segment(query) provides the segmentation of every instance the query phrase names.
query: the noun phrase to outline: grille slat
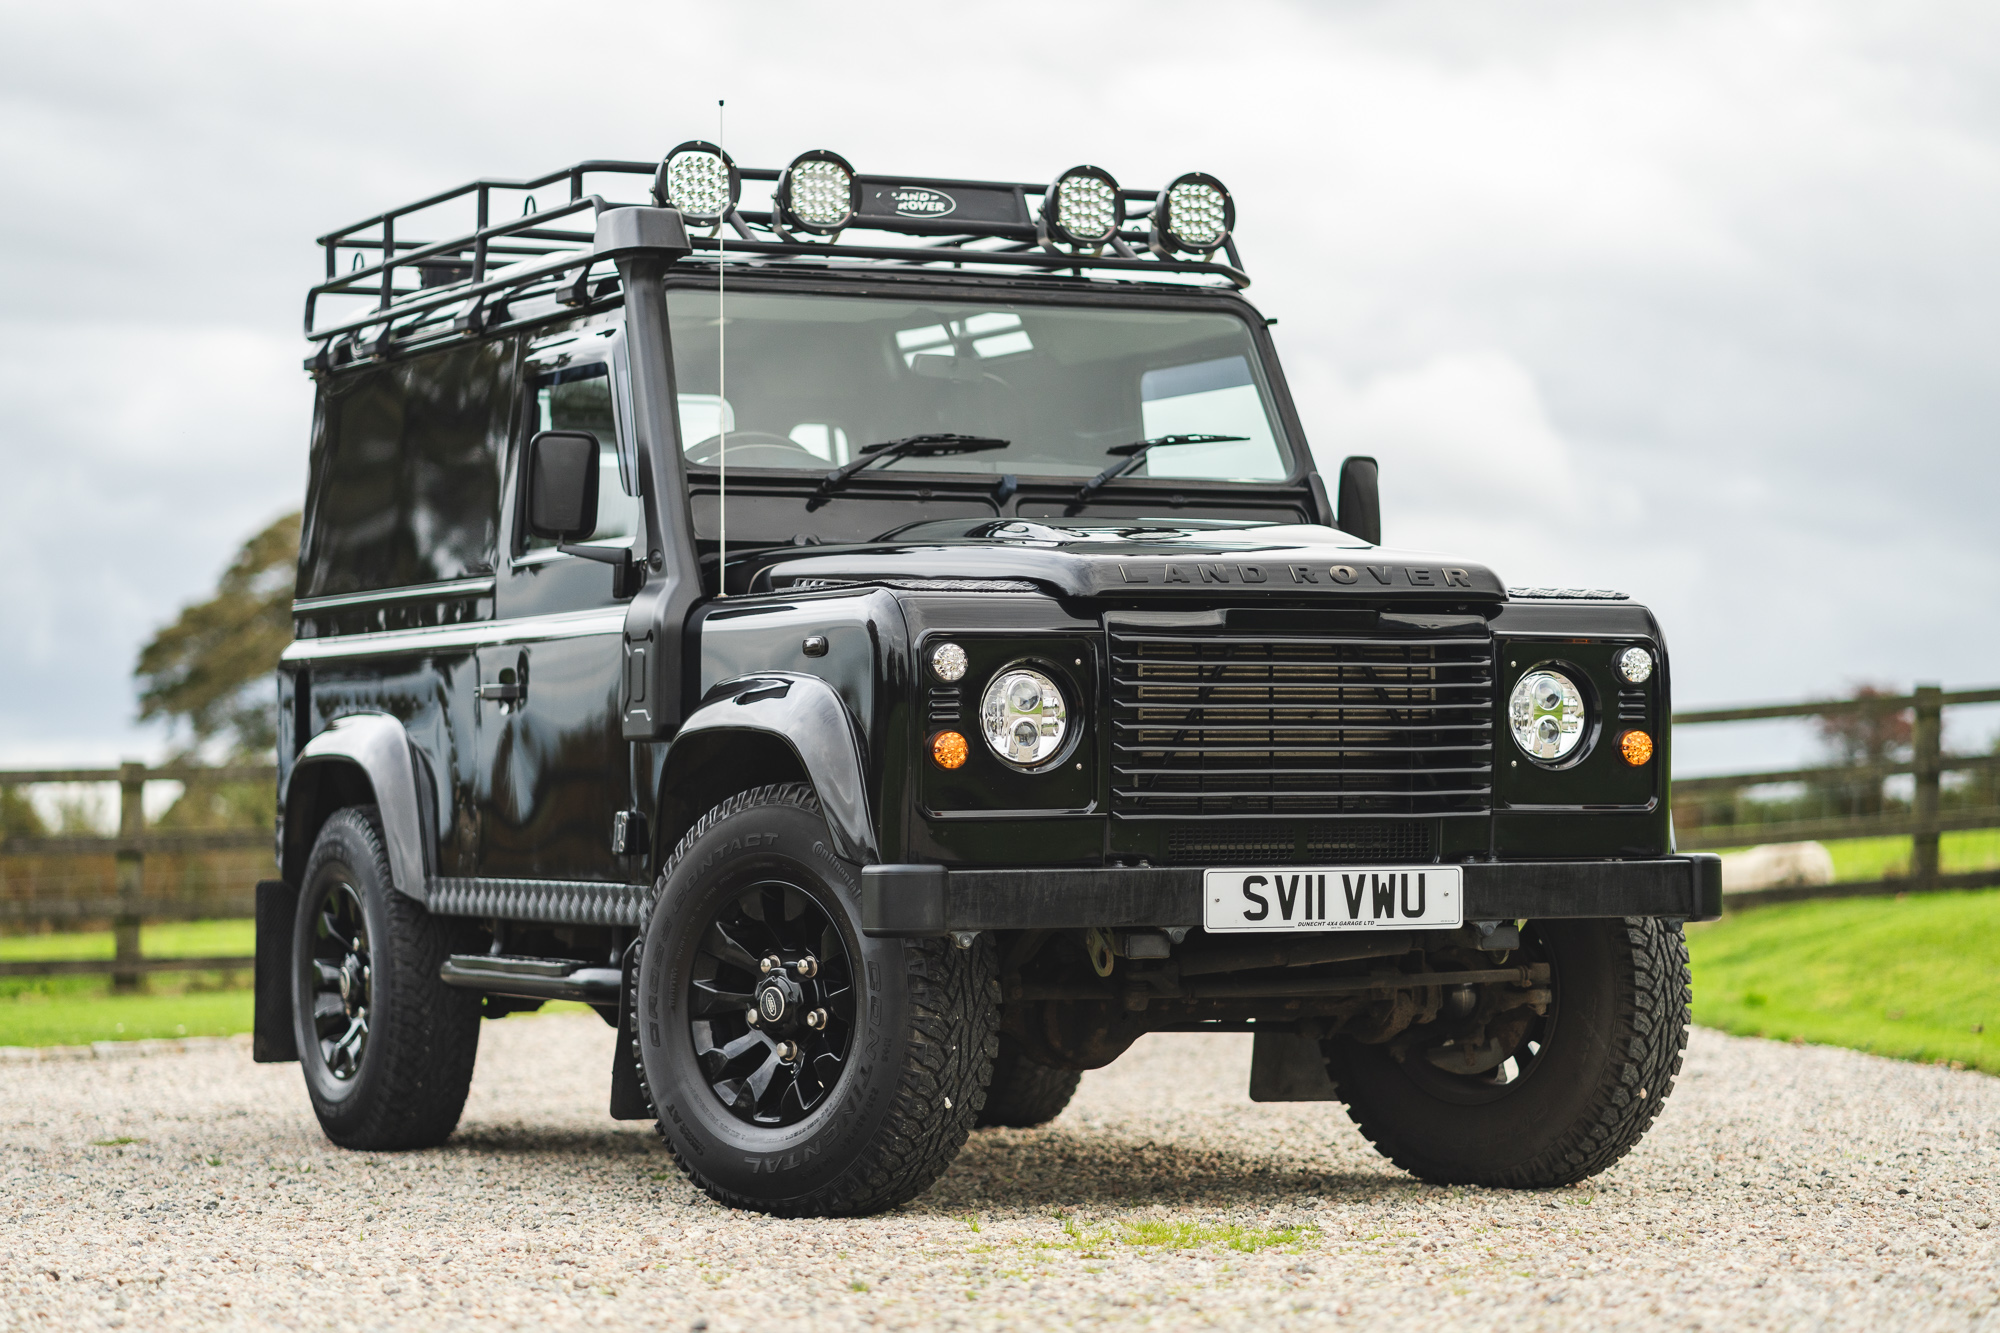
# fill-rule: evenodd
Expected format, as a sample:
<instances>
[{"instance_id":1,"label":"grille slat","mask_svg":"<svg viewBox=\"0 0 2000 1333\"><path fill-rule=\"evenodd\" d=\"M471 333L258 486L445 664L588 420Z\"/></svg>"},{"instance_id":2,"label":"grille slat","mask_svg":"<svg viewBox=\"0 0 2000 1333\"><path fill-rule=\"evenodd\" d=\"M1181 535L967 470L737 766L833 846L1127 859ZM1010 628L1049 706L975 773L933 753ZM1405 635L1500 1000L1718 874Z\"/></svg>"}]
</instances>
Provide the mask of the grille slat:
<instances>
[{"instance_id":1,"label":"grille slat","mask_svg":"<svg viewBox=\"0 0 2000 1333\"><path fill-rule=\"evenodd\" d=\"M1493 657L1487 637L1251 635L1223 630L1167 633L1111 626L1112 806L1122 814L1155 816L1362 815L1396 818L1485 813L1490 808L1493 753Z\"/></svg>"},{"instance_id":2,"label":"grille slat","mask_svg":"<svg viewBox=\"0 0 2000 1333\"><path fill-rule=\"evenodd\" d=\"M1246 820L1173 826L1167 837L1167 860L1172 865L1319 865L1428 862L1435 856L1435 824L1427 821L1266 821Z\"/></svg>"}]
</instances>

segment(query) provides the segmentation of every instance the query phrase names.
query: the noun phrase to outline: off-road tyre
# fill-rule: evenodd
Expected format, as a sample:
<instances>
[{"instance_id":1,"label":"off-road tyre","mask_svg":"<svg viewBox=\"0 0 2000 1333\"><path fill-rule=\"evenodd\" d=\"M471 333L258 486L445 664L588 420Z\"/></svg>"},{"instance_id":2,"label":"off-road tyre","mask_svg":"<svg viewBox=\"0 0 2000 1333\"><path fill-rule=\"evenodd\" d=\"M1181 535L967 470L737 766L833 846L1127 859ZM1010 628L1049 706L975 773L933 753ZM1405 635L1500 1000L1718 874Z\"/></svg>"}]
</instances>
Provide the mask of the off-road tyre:
<instances>
[{"instance_id":1,"label":"off-road tyre","mask_svg":"<svg viewBox=\"0 0 2000 1333\"><path fill-rule=\"evenodd\" d=\"M1681 924L1646 918L1543 921L1530 927L1552 966L1555 998L1543 1046L1512 1085L1502 1090L1472 1089L1426 1064L1416 1050L1399 1063L1387 1045L1367 1045L1340 1037L1325 1043L1329 1072L1360 1131L1393 1163L1431 1184L1546 1189L1576 1183L1608 1169L1636 1145L1658 1115L1680 1069L1689 1019L1690 985L1685 937Z\"/></svg>"},{"instance_id":2,"label":"off-road tyre","mask_svg":"<svg viewBox=\"0 0 2000 1333\"><path fill-rule=\"evenodd\" d=\"M294 928L292 978L295 1037L312 1107L328 1139L343 1148L374 1151L426 1148L444 1143L459 1122L474 1071L480 1026L480 995L442 983L439 970L451 950L452 924L432 916L423 906L395 889L376 806L350 806L334 813L320 829L306 865ZM367 961L367 1033L355 1066L342 1077L331 1066L313 1017L315 998L322 994L313 955L332 950L321 930L321 908L345 893L348 908L364 924Z\"/></svg>"},{"instance_id":3,"label":"off-road tyre","mask_svg":"<svg viewBox=\"0 0 2000 1333\"><path fill-rule=\"evenodd\" d=\"M1032 1128L1053 1121L1069 1103L1080 1084L1081 1072L1054 1068L1031 1061L1012 1037L1004 1033L999 1037L992 1078L986 1092L984 1104L975 1121L978 1127Z\"/></svg>"},{"instance_id":4,"label":"off-road tyre","mask_svg":"<svg viewBox=\"0 0 2000 1333\"><path fill-rule=\"evenodd\" d=\"M999 992L995 955L986 938L963 950L944 939L871 939L861 934L859 869L834 855L818 798L807 784L783 784L743 791L710 810L681 838L659 876L638 963L632 1048L662 1141L690 1182L723 1205L785 1217L862 1215L890 1209L924 1192L943 1174L967 1139L983 1101L996 1048ZM727 1106L697 1061L690 994L703 938L719 912L754 886L777 882L807 893L823 908L847 955L855 991L851 1057L805 1118L776 1129L748 1122Z\"/></svg>"}]
</instances>

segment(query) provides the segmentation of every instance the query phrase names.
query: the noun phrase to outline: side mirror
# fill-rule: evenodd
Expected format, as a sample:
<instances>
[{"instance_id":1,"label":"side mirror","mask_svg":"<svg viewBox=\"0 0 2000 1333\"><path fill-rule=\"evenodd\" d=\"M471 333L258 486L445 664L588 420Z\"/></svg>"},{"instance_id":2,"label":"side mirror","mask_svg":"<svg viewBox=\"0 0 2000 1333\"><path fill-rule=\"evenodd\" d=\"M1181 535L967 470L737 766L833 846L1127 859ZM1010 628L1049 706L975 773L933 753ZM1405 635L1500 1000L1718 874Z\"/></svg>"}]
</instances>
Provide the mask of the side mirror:
<instances>
[{"instance_id":1,"label":"side mirror","mask_svg":"<svg viewBox=\"0 0 2000 1333\"><path fill-rule=\"evenodd\" d=\"M1344 459L1339 473L1337 527L1352 535L1377 546L1381 541L1381 518L1377 462L1373 457L1354 456Z\"/></svg>"},{"instance_id":2,"label":"side mirror","mask_svg":"<svg viewBox=\"0 0 2000 1333\"><path fill-rule=\"evenodd\" d=\"M593 433L582 431L542 431L530 439L528 450L526 512L529 531L535 536L565 544L586 539L596 527L600 481L599 442Z\"/></svg>"}]
</instances>

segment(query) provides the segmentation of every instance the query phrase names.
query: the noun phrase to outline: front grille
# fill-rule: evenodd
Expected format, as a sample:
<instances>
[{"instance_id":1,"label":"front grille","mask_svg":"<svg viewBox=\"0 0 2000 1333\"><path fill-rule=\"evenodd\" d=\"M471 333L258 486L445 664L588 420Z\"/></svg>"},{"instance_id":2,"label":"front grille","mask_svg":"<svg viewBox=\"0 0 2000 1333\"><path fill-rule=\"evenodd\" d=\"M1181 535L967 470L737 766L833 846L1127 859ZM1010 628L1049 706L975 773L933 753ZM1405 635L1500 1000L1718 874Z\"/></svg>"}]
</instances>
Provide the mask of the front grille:
<instances>
[{"instance_id":1,"label":"front grille","mask_svg":"<svg viewBox=\"0 0 2000 1333\"><path fill-rule=\"evenodd\" d=\"M1478 814L1489 810L1492 775L1493 663L1489 636L1312 636L1114 626L1110 629L1112 809L1120 814L1157 816L1368 815L1397 817Z\"/></svg>"},{"instance_id":2,"label":"front grille","mask_svg":"<svg viewBox=\"0 0 2000 1333\"><path fill-rule=\"evenodd\" d=\"M1416 820L1384 821L1343 820L1231 821L1184 823L1168 831L1167 862L1172 865L1311 865L1423 863L1436 858L1435 823Z\"/></svg>"}]
</instances>

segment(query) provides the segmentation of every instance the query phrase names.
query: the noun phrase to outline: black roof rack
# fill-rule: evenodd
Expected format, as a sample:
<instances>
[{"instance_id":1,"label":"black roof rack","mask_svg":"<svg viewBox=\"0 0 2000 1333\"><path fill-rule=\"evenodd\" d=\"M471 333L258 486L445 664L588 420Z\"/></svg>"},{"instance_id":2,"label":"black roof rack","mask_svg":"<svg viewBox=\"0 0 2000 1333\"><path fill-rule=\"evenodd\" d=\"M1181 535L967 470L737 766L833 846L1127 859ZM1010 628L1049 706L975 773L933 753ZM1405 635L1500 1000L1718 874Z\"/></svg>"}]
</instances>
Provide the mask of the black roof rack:
<instances>
[{"instance_id":1,"label":"black roof rack","mask_svg":"<svg viewBox=\"0 0 2000 1333\"><path fill-rule=\"evenodd\" d=\"M651 187L659 163L594 159L524 180L479 179L319 236L325 255L326 279L308 290L304 334L321 345L312 362L325 366L336 341L364 354L397 342L492 329L508 322L507 305L530 295L550 295L567 305L586 305L618 290L614 267L592 253L595 214L611 207L656 204ZM862 207L841 234L825 240L803 241L782 229L772 212L736 207L701 236L688 224L695 255L719 253L753 262L844 261L908 269L977 267L1131 277L1167 274L1218 279L1240 288L1249 285L1231 236L1222 246L1229 263L1148 253L1146 232L1116 229L1106 245L1088 252L1061 249L1048 238L1028 200L1046 194L1047 185L858 175ZM953 216L911 216L900 209L910 200L948 193ZM1141 219L1155 203L1156 193L1120 188L1119 197ZM739 167L743 181L778 182L778 170ZM857 245L840 238L855 232L879 233L881 243ZM323 318L322 298L347 298L337 316ZM445 239L427 240L412 234L420 229L446 232ZM537 197L553 191L567 197L545 207ZM495 223L494 214L519 207L519 215Z\"/></svg>"}]
</instances>

